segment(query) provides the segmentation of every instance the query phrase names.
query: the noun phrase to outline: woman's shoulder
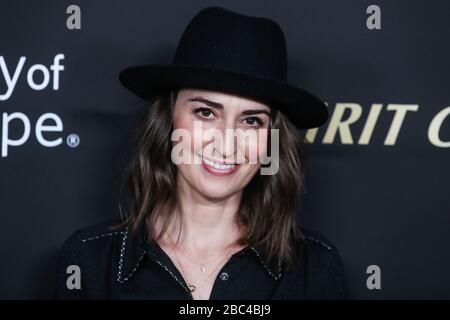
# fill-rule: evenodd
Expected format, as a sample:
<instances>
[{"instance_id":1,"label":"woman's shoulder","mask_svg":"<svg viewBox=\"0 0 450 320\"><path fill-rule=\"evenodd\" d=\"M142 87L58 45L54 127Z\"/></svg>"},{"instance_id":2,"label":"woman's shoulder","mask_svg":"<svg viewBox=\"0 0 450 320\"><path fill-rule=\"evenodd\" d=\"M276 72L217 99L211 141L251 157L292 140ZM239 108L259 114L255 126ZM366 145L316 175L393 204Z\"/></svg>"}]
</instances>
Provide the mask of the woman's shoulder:
<instances>
[{"instance_id":1,"label":"woman's shoulder","mask_svg":"<svg viewBox=\"0 0 450 320\"><path fill-rule=\"evenodd\" d=\"M98 224L93 225L76 230L64 241L59 251L57 268L55 294L57 298L71 298L80 299L86 297L87 287L95 288L93 292L104 292L103 287L108 281L105 277L109 274L108 271L112 266L112 262L117 260L117 256L123 253L123 244L128 236L126 228L120 226L122 221L118 219ZM70 288L69 281L75 281L77 273L80 279L79 290L75 288ZM71 284L75 287L76 282Z\"/></svg>"},{"instance_id":2,"label":"woman's shoulder","mask_svg":"<svg viewBox=\"0 0 450 320\"><path fill-rule=\"evenodd\" d=\"M308 263L312 263L324 265L325 264L335 262L341 262L340 251L333 241L332 241L326 236L322 233L308 227L299 226L299 235L296 239L297 252L299 255L300 259L308 260Z\"/></svg>"},{"instance_id":3,"label":"woman's shoulder","mask_svg":"<svg viewBox=\"0 0 450 320\"><path fill-rule=\"evenodd\" d=\"M60 249L60 259L67 260L84 260L90 257L99 258L99 254L103 254L107 252L106 248L119 245L127 235L127 229L121 226L122 220L117 219L81 228L75 231L69 236L66 239L63 243Z\"/></svg>"},{"instance_id":4,"label":"woman's shoulder","mask_svg":"<svg viewBox=\"0 0 450 320\"><path fill-rule=\"evenodd\" d=\"M63 243L60 249L59 258L67 263L74 262L85 263L91 261L97 261L103 257L108 258L108 254L116 250L110 250L114 247L120 247L122 243L126 241L128 234L127 228L121 226L122 221L118 219L115 219L81 228L73 232Z\"/></svg>"},{"instance_id":5,"label":"woman's shoulder","mask_svg":"<svg viewBox=\"0 0 450 320\"><path fill-rule=\"evenodd\" d=\"M311 285L310 287L313 292L308 293L313 297L336 299L343 299L347 298L347 288L346 277L340 251L333 241L323 234L313 229L299 226L300 232L296 243L299 255L300 269L304 274Z\"/></svg>"},{"instance_id":6,"label":"woman's shoulder","mask_svg":"<svg viewBox=\"0 0 450 320\"><path fill-rule=\"evenodd\" d=\"M299 232L300 236L299 236L298 240L312 249L316 249L316 251L333 252L339 251L337 247L328 237L321 233L311 228L303 226L298 226Z\"/></svg>"},{"instance_id":7,"label":"woman's shoulder","mask_svg":"<svg viewBox=\"0 0 450 320\"><path fill-rule=\"evenodd\" d=\"M122 221L118 219L115 219L104 222L92 225L78 229L75 231L64 241L63 248L78 246L84 243L102 239L105 240L111 240L115 236L119 236L123 235L127 230L123 227L119 227Z\"/></svg>"}]
</instances>

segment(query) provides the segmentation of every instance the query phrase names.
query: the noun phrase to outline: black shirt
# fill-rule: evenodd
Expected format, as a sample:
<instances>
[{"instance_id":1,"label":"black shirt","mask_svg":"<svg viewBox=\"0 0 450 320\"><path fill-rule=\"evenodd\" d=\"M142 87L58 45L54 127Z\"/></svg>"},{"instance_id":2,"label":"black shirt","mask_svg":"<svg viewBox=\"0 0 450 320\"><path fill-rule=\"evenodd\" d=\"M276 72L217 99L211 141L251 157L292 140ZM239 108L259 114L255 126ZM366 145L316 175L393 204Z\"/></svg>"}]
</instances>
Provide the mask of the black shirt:
<instances>
[{"instance_id":1,"label":"black shirt","mask_svg":"<svg viewBox=\"0 0 450 320\"><path fill-rule=\"evenodd\" d=\"M111 230L111 226L117 225L119 220L79 230L66 240L60 252L56 281L56 298L63 299L169 299L174 300L193 299L184 279L169 257L155 240L146 245L144 228L134 237L127 228ZM297 240L296 247L299 253L299 262L294 270L285 270L283 266L267 263L261 248L254 246L248 246L233 254L219 272L213 286L210 297L211 300L280 299L347 299L347 289L343 267L337 248L322 235L309 229L301 227L303 238ZM67 268L72 265L79 266L81 288L68 288L67 282L73 281L73 269Z\"/></svg>"}]
</instances>

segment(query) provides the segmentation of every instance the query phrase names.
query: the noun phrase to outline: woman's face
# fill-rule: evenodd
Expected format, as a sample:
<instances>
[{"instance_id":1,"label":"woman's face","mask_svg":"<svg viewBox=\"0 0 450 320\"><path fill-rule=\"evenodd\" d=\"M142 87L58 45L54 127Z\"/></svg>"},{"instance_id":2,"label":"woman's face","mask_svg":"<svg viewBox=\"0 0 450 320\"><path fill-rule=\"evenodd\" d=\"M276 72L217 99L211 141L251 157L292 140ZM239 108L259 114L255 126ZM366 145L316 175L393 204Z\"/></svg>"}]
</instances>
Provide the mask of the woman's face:
<instances>
[{"instance_id":1,"label":"woman's face","mask_svg":"<svg viewBox=\"0 0 450 320\"><path fill-rule=\"evenodd\" d=\"M239 96L213 91L197 89L184 89L179 91L174 109L173 119L174 117L173 129L182 135L182 139L172 137L174 145L172 156L181 154L187 163L177 163L178 179L183 179L182 183L194 189L205 197L215 199L224 198L242 190L258 172L261 165L260 157L266 154L268 134L270 119L270 107L259 102ZM174 152L176 148L178 152Z\"/></svg>"}]
</instances>

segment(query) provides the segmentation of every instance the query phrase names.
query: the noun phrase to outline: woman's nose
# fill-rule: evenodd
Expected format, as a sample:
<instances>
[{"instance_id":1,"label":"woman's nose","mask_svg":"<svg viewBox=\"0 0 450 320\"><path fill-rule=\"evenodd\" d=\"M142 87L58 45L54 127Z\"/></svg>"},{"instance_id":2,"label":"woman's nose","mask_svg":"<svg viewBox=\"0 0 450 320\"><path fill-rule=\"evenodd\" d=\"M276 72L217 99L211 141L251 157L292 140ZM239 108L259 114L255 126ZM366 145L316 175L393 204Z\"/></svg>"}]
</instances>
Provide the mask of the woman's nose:
<instances>
[{"instance_id":1,"label":"woman's nose","mask_svg":"<svg viewBox=\"0 0 450 320\"><path fill-rule=\"evenodd\" d=\"M214 147L224 159L227 159L233 156L236 152L237 143L235 135L235 131L236 129L234 123L230 123L223 122L221 126L218 129L218 134L221 136L217 139L215 138L213 143Z\"/></svg>"}]
</instances>

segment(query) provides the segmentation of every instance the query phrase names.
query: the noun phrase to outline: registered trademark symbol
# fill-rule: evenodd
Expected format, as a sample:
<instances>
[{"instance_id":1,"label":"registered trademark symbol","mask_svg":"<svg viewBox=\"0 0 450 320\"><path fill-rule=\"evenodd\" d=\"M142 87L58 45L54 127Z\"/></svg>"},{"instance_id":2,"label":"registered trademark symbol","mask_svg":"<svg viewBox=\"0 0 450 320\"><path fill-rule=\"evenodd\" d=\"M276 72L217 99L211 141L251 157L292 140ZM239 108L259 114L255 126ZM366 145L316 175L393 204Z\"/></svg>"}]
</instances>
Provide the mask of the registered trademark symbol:
<instances>
[{"instance_id":1,"label":"registered trademark symbol","mask_svg":"<svg viewBox=\"0 0 450 320\"><path fill-rule=\"evenodd\" d=\"M72 148L76 148L79 144L80 143L80 139L78 135L76 134L71 134L67 136L66 141L67 145Z\"/></svg>"}]
</instances>

